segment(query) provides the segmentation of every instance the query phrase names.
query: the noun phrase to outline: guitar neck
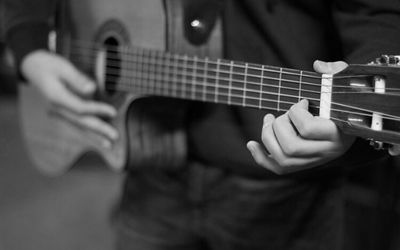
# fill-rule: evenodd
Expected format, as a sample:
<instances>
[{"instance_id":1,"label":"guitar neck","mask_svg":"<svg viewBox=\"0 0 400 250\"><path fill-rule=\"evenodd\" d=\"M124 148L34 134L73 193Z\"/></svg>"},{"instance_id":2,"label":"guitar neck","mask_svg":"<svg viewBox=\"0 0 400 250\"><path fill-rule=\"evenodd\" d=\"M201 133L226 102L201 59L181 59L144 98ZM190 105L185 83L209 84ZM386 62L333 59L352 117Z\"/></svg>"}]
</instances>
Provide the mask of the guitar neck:
<instances>
[{"instance_id":1,"label":"guitar neck","mask_svg":"<svg viewBox=\"0 0 400 250\"><path fill-rule=\"evenodd\" d=\"M302 99L309 99L314 108L313 113L318 113L321 91L321 75L317 73L269 66L217 59L203 58L192 56L172 54L158 51L139 49L125 49L118 58L115 53L107 53L105 82L107 90L115 91L125 91L143 95L151 95L184 99L272 110L279 111L286 111L295 103Z\"/></svg>"}]
</instances>

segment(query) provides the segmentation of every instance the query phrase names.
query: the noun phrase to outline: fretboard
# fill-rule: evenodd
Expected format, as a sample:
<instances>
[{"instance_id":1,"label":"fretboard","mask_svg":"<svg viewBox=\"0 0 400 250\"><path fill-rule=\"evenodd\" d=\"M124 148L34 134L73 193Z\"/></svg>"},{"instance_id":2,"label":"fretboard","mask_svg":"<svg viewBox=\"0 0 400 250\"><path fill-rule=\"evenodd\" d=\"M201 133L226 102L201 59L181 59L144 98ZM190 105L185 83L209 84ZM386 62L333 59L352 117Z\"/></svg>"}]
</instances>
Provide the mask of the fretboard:
<instances>
[{"instance_id":1,"label":"fretboard","mask_svg":"<svg viewBox=\"0 0 400 250\"><path fill-rule=\"evenodd\" d=\"M143 95L152 95L185 99L198 101L209 102L271 110L284 111L288 110L290 106L302 99L309 99L314 107L318 110L321 90L321 77L319 73L263 65L218 59L202 58L191 56L173 54L157 51L138 49L125 50L117 59L113 53L108 55L106 70L107 88L112 90L132 92Z\"/></svg>"}]
</instances>

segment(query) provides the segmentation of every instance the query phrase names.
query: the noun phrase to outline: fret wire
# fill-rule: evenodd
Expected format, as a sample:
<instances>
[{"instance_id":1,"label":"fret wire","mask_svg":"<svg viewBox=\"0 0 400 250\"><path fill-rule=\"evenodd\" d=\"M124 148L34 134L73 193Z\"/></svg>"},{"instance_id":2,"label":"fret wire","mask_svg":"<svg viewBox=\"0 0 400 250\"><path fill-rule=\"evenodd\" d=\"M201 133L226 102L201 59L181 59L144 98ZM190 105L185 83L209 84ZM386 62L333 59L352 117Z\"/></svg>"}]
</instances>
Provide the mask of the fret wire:
<instances>
[{"instance_id":1,"label":"fret wire","mask_svg":"<svg viewBox=\"0 0 400 250\"><path fill-rule=\"evenodd\" d=\"M195 90L196 82L197 66L196 58L197 58L195 55L194 59L195 59L193 63L194 63L194 68L192 80L192 92L191 99L194 100L195 98Z\"/></svg>"},{"instance_id":2,"label":"fret wire","mask_svg":"<svg viewBox=\"0 0 400 250\"><path fill-rule=\"evenodd\" d=\"M165 65L171 64L171 62L170 58L166 57L165 59L163 56L164 63L165 61L163 68L162 66L163 71L162 78L161 76L162 82L163 85L166 80L167 75L171 74L170 73L169 68L165 67ZM163 88L165 89L164 95L167 96L169 96L169 91L171 91L167 88Z\"/></svg>"},{"instance_id":3,"label":"fret wire","mask_svg":"<svg viewBox=\"0 0 400 250\"><path fill-rule=\"evenodd\" d=\"M182 85L181 88L182 86L182 91L181 96L182 98L186 97L184 95L186 92L186 84L185 84L187 80L187 55L185 55L184 58L184 63L183 72L185 73L182 78L181 81Z\"/></svg>"},{"instance_id":4,"label":"fret wire","mask_svg":"<svg viewBox=\"0 0 400 250\"><path fill-rule=\"evenodd\" d=\"M206 82L208 78L207 79L208 65L208 57L206 57L205 60L205 67L203 77L203 91L202 100L205 101L206 99Z\"/></svg>"},{"instance_id":5,"label":"fret wire","mask_svg":"<svg viewBox=\"0 0 400 250\"><path fill-rule=\"evenodd\" d=\"M160 71L159 70L159 65L161 65L161 63L156 63L156 65L154 67L154 72L152 74L154 78L154 93L156 93L157 94L159 90L158 87L159 83L158 79L159 80ZM157 50L154 54L154 62L157 62L158 60L158 55Z\"/></svg>"},{"instance_id":6,"label":"fret wire","mask_svg":"<svg viewBox=\"0 0 400 250\"><path fill-rule=\"evenodd\" d=\"M178 70L178 65L176 55L174 58L173 76L174 77L173 80L173 93L175 97L177 95L177 91L178 87L177 86Z\"/></svg>"},{"instance_id":7,"label":"fret wire","mask_svg":"<svg viewBox=\"0 0 400 250\"><path fill-rule=\"evenodd\" d=\"M264 68L266 66L262 65L261 75L260 82L260 94L259 107L261 110L262 100L263 84Z\"/></svg>"},{"instance_id":8,"label":"fret wire","mask_svg":"<svg viewBox=\"0 0 400 250\"><path fill-rule=\"evenodd\" d=\"M216 88L214 102L217 103L218 103L219 86L219 74L218 74L220 67L220 59L217 60L216 69L216 75L215 84Z\"/></svg>"},{"instance_id":9,"label":"fret wire","mask_svg":"<svg viewBox=\"0 0 400 250\"><path fill-rule=\"evenodd\" d=\"M245 106L246 102L245 99L246 101L247 87L247 79L248 67L248 63L246 63L245 66L244 81L244 88L243 103L242 105Z\"/></svg>"},{"instance_id":10,"label":"fret wire","mask_svg":"<svg viewBox=\"0 0 400 250\"><path fill-rule=\"evenodd\" d=\"M168 88L163 88L165 74L167 73L165 67L163 66L168 64L165 62L166 58L161 54L160 55L160 61L162 62L160 66L159 82L160 87L160 91L164 96L168 96L167 90L166 89Z\"/></svg>"},{"instance_id":11,"label":"fret wire","mask_svg":"<svg viewBox=\"0 0 400 250\"><path fill-rule=\"evenodd\" d=\"M145 68L144 63L144 58L143 55L139 64L139 69L140 67L139 72L140 80L139 82L141 86L145 83L143 83L144 81L144 73L143 73Z\"/></svg>"},{"instance_id":12,"label":"fret wire","mask_svg":"<svg viewBox=\"0 0 400 250\"><path fill-rule=\"evenodd\" d=\"M280 109L281 93L282 83L282 68L280 68L279 75L279 79L278 94L277 110L279 113Z\"/></svg>"},{"instance_id":13,"label":"fret wire","mask_svg":"<svg viewBox=\"0 0 400 250\"><path fill-rule=\"evenodd\" d=\"M298 101L300 101L301 92L302 86L302 77L303 71L300 71L299 87Z\"/></svg>"},{"instance_id":14,"label":"fret wire","mask_svg":"<svg viewBox=\"0 0 400 250\"><path fill-rule=\"evenodd\" d=\"M231 97L232 89L232 77L233 65L233 61L230 61L229 79L229 83L228 96L228 104L231 104L231 100L232 96Z\"/></svg>"}]
</instances>

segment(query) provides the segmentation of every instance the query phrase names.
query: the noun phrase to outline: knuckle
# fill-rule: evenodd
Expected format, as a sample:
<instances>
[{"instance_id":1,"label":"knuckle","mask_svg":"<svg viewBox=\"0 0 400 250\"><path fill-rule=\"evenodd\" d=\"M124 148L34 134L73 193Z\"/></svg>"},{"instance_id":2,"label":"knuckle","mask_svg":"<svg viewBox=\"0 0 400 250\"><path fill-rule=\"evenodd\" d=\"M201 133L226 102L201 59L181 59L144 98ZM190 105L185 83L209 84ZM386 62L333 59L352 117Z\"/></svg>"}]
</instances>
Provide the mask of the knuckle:
<instances>
[{"instance_id":1,"label":"knuckle","mask_svg":"<svg viewBox=\"0 0 400 250\"><path fill-rule=\"evenodd\" d=\"M307 138L311 136L313 132L313 129L311 125L310 124L306 124L302 122L301 123L300 122L296 128L300 135L303 137Z\"/></svg>"},{"instance_id":2,"label":"knuckle","mask_svg":"<svg viewBox=\"0 0 400 250\"><path fill-rule=\"evenodd\" d=\"M281 145L283 151L286 155L290 156L294 156L298 154L299 152L299 148L295 145L297 144L292 143L291 144L287 144Z\"/></svg>"},{"instance_id":3,"label":"knuckle","mask_svg":"<svg viewBox=\"0 0 400 250\"><path fill-rule=\"evenodd\" d=\"M286 171L290 168L292 167L292 163L290 159L291 158L283 157L279 158L281 159L277 159L277 161L281 169L285 169L283 170Z\"/></svg>"},{"instance_id":4,"label":"knuckle","mask_svg":"<svg viewBox=\"0 0 400 250\"><path fill-rule=\"evenodd\" d=\"M271 169L272 172L278 175L284 175L288 173L287 169L286 169L282 167L275 167Z\"/></svg>"}]
</instances>

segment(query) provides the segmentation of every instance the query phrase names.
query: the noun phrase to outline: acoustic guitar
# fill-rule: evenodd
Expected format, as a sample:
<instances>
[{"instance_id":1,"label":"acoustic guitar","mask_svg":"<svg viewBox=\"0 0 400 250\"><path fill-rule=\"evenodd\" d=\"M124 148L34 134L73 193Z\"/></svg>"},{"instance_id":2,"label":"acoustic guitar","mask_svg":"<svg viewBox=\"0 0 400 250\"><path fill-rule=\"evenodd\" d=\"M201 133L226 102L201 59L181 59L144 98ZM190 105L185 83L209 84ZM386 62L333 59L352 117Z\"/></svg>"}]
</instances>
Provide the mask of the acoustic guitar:
<instances>
[{"instance_id":1,"label":"acoustic guitar","mask_svg":"<svg viewBox=\"0 0 400 250\"><path fill-rule=\"evenodd\" d=\"M85 153L91 151L98 152L113 170L121 170L129 164L136 162L141 153L135 154L136 138L141 131L128 115L133 103L140 99L150 98L154 96L193 101L207 102L283 112L302 99L309 99L312 114L333 120L343 132L365 138L379 146L383 143L400 144L400 89L399 58L395 56L384 56L371 65L350 65L343 71L334 75L322 75L318 73L221 59L222 44L221 25L217 10L204 16L193 16L190 23L184 14L185 0L166 1L158 0L113 1L103 0L70 0L63 3L56 19L56 31L49 36L54 50L68 58L83 71L93 76L98 84L99 98L117 107L119 115L110 122L121 135L111 149L102 148L99 138L51 113L47 104L36 89L28 84L20 85L20 106L22 125L28 150L36 166L47 174L56 175L64 172ZM176 113L171 119L180 123L180 101L174 104ZM176 154L185 155L185 148L173 149ZM176 132L174 139L184 141L184 135ZM205 1L210 5L218 1Z\"/></svg>"}]
</instances>

